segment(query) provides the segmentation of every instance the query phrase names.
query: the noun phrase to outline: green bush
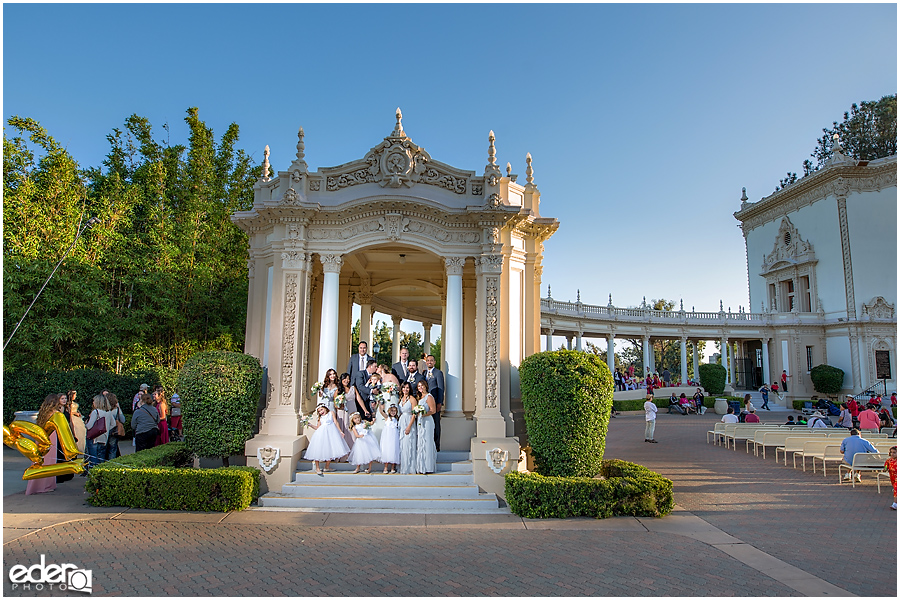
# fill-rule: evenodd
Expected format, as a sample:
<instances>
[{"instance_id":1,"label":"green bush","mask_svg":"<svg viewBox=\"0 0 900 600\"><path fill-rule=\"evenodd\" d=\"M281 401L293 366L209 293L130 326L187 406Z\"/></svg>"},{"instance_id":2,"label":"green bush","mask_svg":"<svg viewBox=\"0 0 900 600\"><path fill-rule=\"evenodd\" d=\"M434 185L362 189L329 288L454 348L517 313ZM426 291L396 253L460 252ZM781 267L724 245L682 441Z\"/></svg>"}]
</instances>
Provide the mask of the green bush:
<instances>
[{"instance_id":1,"label":"green bush","mask_svg":"<svg viewBox=\"0 0 900 600\"><path fill-rule=\"evenodd\" d=\"M519 371L526 426L536 470L544 475L592 477L600 470L605 447L605 441L612 404L614 382L608 368L596 355L575 351L561 350L534 354L522 361Z\"/></svg>"},{"instance_id":2,"label":"green bush","mask_svg":"<svg viewBox=\"0 0 900 600\"><path fill-rule=\"evenodd\" d=\"M52 393L62 393L74 388L78 393L77 400L82 414L86 416L90 413L92 397L105 389L116 395L122 409L126 414L126 426L130 422L131 400L141 384L146 383L151 386L162 385L170 394L174 389L176 371L163 368L134 371L120 374L94 369L77 369L69 371L45 370L22 367L3 371L3 420L6 425L13 420L15 412L21 410L27 411L37 410L45 397Z\"/></svg>"},{"instance_id":3,"label":"green bush","mask_svg":"<svg viewBox=\"0 0 900 600\"><path fill-rule=\"evenodd\" d=\"M107 462L90 470L85 487L89 494L88 503L97 506L121 506L167 510L219 511L243 510L259 497L259 470L252 467L225 467L217 469L182 468L191 462L192 454L184 443L170 443Z\"/></svg>"},{"instance_id":4,"label":"green bush","mask_svg":"<svg viewBox=\"0 0 900 600\"><path fill-rule=\"evenodd\" d=\"M233 352L214 351L195 354L189 358L179 374L177 387L181 397L183 428L186 443L195 454L202 457L221 457L226 461L229 456L243 454L245 442L251 438L256 424L257 409L261 393L262 369L258 359L249 355Z\"/></svg>"},{"instance_id":5,"label":"green bush","mask_svg":"<svg viewBox=\"0 0 900 600\"><path fill-rule=\"evenodd\" d=\"M844 373L841 369L825 364L814 366L810 371L810 378L816 391L820 393L833 396L839 393L843 387Z\"/></svg>"},{"instance_id":6,"label":"green bush","mask_svg":"<svg viewBox=\"0 0 900 600\"><path fill-rule=\"evenodd\" d=\"M724 392L726 380L726 370L721 364L713 364L705 363L699 365L699 374L701 386L711 395L719 395Z\"/></svg>"},{"instance_id":7,"label":"green bush","mask_svg":"<svg viewBox=\"0 0 900 600\"><path fill-rule=\"evenodd\" d=\"M673 486L672 481L640 465L620 460L603 460L600 473L605 479L581 477L547 477L534 473L511 472L505 476L505 489L506 501L514 514L527 518L565 518L579 516L602 518L614 516L664 516L674 508Z\"/></svg>"}]
</instances>

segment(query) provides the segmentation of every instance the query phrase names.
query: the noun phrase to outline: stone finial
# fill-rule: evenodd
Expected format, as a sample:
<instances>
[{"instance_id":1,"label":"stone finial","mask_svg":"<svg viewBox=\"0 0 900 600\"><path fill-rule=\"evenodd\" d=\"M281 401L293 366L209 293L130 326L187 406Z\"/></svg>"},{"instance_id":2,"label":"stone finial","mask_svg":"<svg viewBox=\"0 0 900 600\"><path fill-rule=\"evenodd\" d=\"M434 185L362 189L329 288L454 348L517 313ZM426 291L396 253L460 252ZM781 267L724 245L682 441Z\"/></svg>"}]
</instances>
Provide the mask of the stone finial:
<instances>
[{"instance_id":1,"label":"stone finial","mask_svg":"<svg viewBox=\"0 0 900 600\"><path fill-rule=\"evenodd\" d=\"M723 302L720 298L720 312L723 312L724 310L723 306Z\"/></svg>"},{"instance_id":2,"label":"stone finial","mask_svg":"<svg viewBox=\"0 0 900 600\"><path fill-rule=\"evenodd\" d=\"M264 181L269 181L269 177L270 163L269 164L270 149L268 145L266 145L264 151L264 158L262 172L260 179Z\"/></svg>"},{"instance_id":3,"label":"stone finial","mask_svg":"<svg viewBox=\"0 0 900 600\"><path fill-rule=\"evenodd\" d=\"M299 127L298 134L297 152L296 156L298 161L304 161L305 156L305 152L304 133L303 127Z\"/></svg>"},{"instance_id":4,"label":"stone finial","mask_svg":"<svg viewBox=\"0 0 900 600\"><path fill-rule=\"evenodd\" d=\"M532 157L530 152L526 154L526 184L533 184L533 178Z\"/></svg>"},{"instance_id":5,"label":"stone finial","mask_svg":"<svg viewBox=\"0 0 900 600\"><path fill-rule=\"evenodd\" d=\"M681 299L680 302L680 311L683 312L684 310L683 303L683 299Z\"/></svg>"},{"instance_id":6,"label":"stone finial","mask_svg":"<svg viewBox=\"0 0 900 600\"><path fill-rule=\"evenodd\" d=\"M692 311L690 312L694 313L696 312L695 310L695 306L692 306Z\"/></svg>"},{"instance_id":7,"label":"stone finial","mask_svg":"<svg viewBox=\"0 0 900 600\"><path fill-rule=\"evenodd\" d=\"M396 120L396 124L394 129L391 135L394 137L406 137L402 125L402 113L400 108L398 107L395 112Z\"/></svg>"},{"instance_id":8,"label":"stone finial","mask_svg":"<svg viewBox=\"0 0 900 600\"><path fill-rule=\"evenodd\" d=\"M512 176L511 168L511 164L509 161L506 166L507 177L511 178Z\"/></svg>"},{"instance_id":9,"label":"stone finial","mask_svg":"<svg viewBox=\"0 0 900 600\"><path fill-rule=\"evenodd\" d=\"M642 308L646 308L647 306L646 300L646 296L643 296L642 304Z\"/></svg>"},{"instance_id":10,"label":"stone finial","mask_svg":"<svg viewBox=\"0 0 900 600\"><path fill-rule=\"evenodd\" d=\"M834 133L832 137L833 141L833 151L840 153L842 152L842 148L839 133Z\"/></svg>"},{"instance_id":11,"label":"stone finial","mask_svg":"<svg viewBox=\"0 0 900 600\"><path fill-rule=\"evenodd\" d=\"M611 293L609 293L608 307L609 306L613 306L613 302Z\"/></svg>"},{"instance_id":12,"label":"stone finial","mask_svg":"<svg viewBox=\"0 0 900 600\"><path fill-rule=\"evenodd\" d=\"M746 188L744 187L742 188L742 192L741 203L743 204L748 203L749 199L746 193Z\"/></svg>"},{"instance_id":13,"label":"stone finial","mask_svg":"<svg viewBox=\"0 0 900 600\"><path fill-rule=\"evenodd\" d=\"M551 287L549 283L548 285L548 299L552 297L551 294Z\"/></svg>"},{"instance_id":14,"label":"stone finial","mask_svg":"<svg viewBox=\"0 0 900 600\"><path fill-rule=\"evenodd\" d=\"M578 289L577 292L577 298L576 302L580 303L581 302L580 293L580 289Z\"/></svg>"},{"instance_id":15,"label":"stone finial","mask_svg":"<svg viewBox=\"0 0 900 600\"><path fill-rule=\"evenodd\" d=\"M492 129L489 134L488 165L496 165L496 151L494 143L495 141L495 135Z\"/></svg>"}]
</instances>

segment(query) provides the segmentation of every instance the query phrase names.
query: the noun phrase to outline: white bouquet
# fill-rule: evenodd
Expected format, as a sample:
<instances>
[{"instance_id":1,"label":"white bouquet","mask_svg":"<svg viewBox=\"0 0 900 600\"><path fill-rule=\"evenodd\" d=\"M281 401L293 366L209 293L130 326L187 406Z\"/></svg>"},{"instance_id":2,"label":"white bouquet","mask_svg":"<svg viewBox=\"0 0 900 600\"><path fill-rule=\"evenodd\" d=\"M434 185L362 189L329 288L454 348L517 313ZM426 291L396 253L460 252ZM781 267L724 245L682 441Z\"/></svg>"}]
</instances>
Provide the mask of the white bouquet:
<instances>
[{"instance_id":1,"label":"white bouquet","mask_svg":"<svg viewBox=\"0 0 900 600\"><path fill-rule=\"evenodd\" d=\"M308 414L310 415L303 416L301 411L300 415L301 417L301 425L304 426L310 425L311 422L318 419L318 414L315 412Z\"/></svg>"},{"instance_id":2,"label":"white bouquet","mask_svg":"<svg viewBox=\"0 0 900 600\"><path fill-rule=\"evenodd\" d=\"M324 387L322 382L315 382L311 388L311 392L315 395L319 395L318 394L322 389Z\"/></svg>"},{"instance_id":3,"label":"white bouquet","mask_svg":"<svg viewBox=\"0 0 900 600\"><path fill-rule=\"evenodd\" d=\"M398 390L398 385L390 382L382 385L381 389L383 393L392 394Z\"/></svg>"},{"instance_id":4,"label":"white bouquet","mask_svg":"<svg viewBox=\"0 0 900 600\"><path fill-rule=\"evenodd\" d=\"M344 393L340 393L335 395L334 400L335 407L341 409L343 408L346 402L345 395Z\"/></svg>"},{"instance_id":5,"label":"white bouquet","mask_svg":"<svg viewBox=\"0 0 900 600\"><path fill-rule=\"evenodd\" d=\"M418 416L422 416L426 413L428 409L427 405L422 404L418 404L412 408L412 413Z\"/></svg>"}]
</instances>

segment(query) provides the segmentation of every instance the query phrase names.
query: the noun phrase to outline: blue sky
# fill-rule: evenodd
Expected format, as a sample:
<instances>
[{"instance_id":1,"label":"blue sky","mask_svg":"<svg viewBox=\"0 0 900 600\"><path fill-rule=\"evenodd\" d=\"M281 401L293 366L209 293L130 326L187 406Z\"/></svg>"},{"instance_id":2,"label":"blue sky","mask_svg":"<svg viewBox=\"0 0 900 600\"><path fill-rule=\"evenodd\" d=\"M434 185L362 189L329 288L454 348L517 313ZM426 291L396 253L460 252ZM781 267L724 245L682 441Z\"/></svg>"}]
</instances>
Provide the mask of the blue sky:
<instances>
[{"instance_id":1,"label":"blue sky","mask_svg":"<svg viewBox=\"0 0 900 600\"><path fill-rule=\"evenodd\" d=\"M487 160L487 131L494 129L499 162L524 177L526 152L532 153L543 215L560 219L560 231L546 244L542 296L550 283L554 298L574 301L579 288L583 302L627 306L652 298L684 299L685 309L717 310L720 298L734 310L749 303L744 244L734 216L744 186L752 202L771 193L788 170L800 172L819 135L854 102L879 98L897 91L897 8L895 4L709 5L114 5L4 4L3 114L36 118L84 166L99 166L108 148L105 136L133 113L149 118L164 139L163 123L169 123L173 143L186 140L185 110L193 105L219 136L232 121L241 125L240 145L259 160L267 143L275 170L286 168L295 152L297 126L306 131L306 160L313 169L358 159L392 130L394 108L402 107L405 131L437 160L480 172Z\"/></svg>"}]
</instances>

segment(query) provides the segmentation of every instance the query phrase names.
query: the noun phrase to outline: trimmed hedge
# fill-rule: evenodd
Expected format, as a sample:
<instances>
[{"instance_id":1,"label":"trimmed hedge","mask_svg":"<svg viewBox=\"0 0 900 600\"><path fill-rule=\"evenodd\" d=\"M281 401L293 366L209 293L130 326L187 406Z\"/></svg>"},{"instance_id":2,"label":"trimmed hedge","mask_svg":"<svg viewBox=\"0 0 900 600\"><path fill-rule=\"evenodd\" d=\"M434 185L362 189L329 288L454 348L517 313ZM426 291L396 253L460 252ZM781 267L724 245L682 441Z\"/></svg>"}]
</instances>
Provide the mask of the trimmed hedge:
<instances>
[{"instance_id":1,"label":"trimmed hedge","mask_svg":"<svg viewBox=\"0 0 900 600\"><path fill-rule=\"evenodd\" d=\"M243 454L244 443L252 437L257 418L257 411L260 398L263 372L258 359L246 354L222 351L200 352L190 357L179 374L177 387L181 398L183 427L186 443L195 454L202 457L226 457Z\"/></svg>"},{"instance_id":2,"label":"trimmed hedge","mask_svg":"<svg viewBox=\"0 0 900 600\"><path fill-rule=\"evenodd\" d=\"M591 477L600 471L611 410L614 385L613 378L606 364L596 355L577 351L560 350L534 354L524 359L519 368L524 415L536 471L546 475Z\"/></svg>"},{"instance_id":3,"label":"trimmed hedge","mask_svg":"<svg viewBox=\"0 0 900 600\"><path fill-rule=\"evenodd\" d=\"M810 378L816 392L832 396L838 394L843 388L844 373L842 369L825 364L814 366L810 371Z\"/></svg>"},{"instance_id":4,"label":"trimmed hedge","mask_svg":"<svg viewBox=\"0 0 900 600\"><path fill-rule=\"evenodd\" d=\"M579 516L602 518L614 516L664 516L674 509L673 482L640 465L620 460L603 460L600 474L606 479L579 477L547 477L534 473L510 472L505 477L505 490L506 500L513 514L527 518L565 518Z\"/></svg>"},{"instance_id":5,"label":"trimmed hedge","mask_svg":"<svg viewBox=\"0 0 900 600\"><path fill-rule=\"evenodd\" d=\"M717 364L704 363L699 365L699 375L701 386L711 395L720 395L724 392L726 380L726 370L724 366Z\"/></svg>"},{"instance_id":6,"label":"trimmed hedge","mask_svg":"<svg viewBox=\"0 0 900 600\"><path fill-rule=\"evenodd\" d=\"M88 503L97 506L120 506L166 510L219 511L243 510L258 498L260 473L257 468L240 466L211 469L182 468L192 461L192 454L184 443L178 442L149 449L99 465L89 471L85 488L89 494Z\"/></svg>"},{"instance_id":7,"label":"trimmed hedge","mask_svg":"<svg viewBox=\"0 0 900 600\"><path fill-rule=\"evenodd\" d=\"M78 393L77 401L82 414L86 416L90 413L92 397L106 389L116 395L122 409L126 414L126 426L130 422L131 400L141 384L146 383L150 386L163 385L169 395L174 389L176 371L159 367L152 370L139 370L121 374L95 369L77 369L69 371L45 370L23 367L3 371L3 420L6 425L13 420L15 412L21 410L38 410L43 399L51 393L62 393L74 388Z\"/></svg>"},{"instance_id":8,"label":"trimmed hedge","mask_svg":"<svg viewBox=\"0 0 900 600\"><path fill-rule=\"evenodd\" d=\"M643 410L645 399L638 399L636 400L615 400L614 405L617 411L634 411ZM721 395L715 396L708 395L704 396L703 405L708 408L714 408L716 399L720 398L724 398L730 401L741 401L743 407L743 397L733 396L725 396ZM666 397L655 396L654 403L659 409L668 409L671 392Z\"/></svg>"}]
</instances>

